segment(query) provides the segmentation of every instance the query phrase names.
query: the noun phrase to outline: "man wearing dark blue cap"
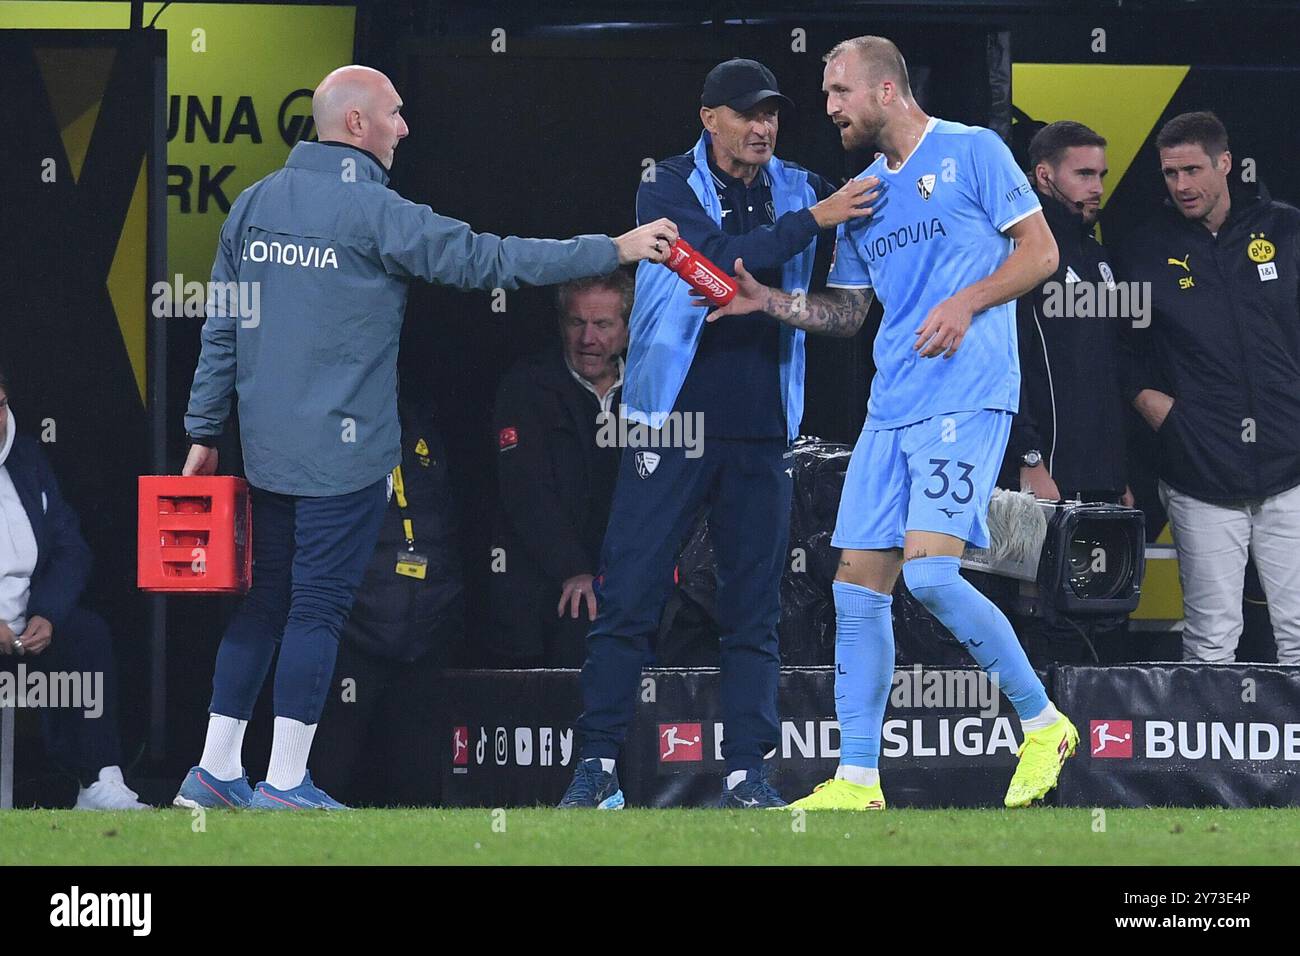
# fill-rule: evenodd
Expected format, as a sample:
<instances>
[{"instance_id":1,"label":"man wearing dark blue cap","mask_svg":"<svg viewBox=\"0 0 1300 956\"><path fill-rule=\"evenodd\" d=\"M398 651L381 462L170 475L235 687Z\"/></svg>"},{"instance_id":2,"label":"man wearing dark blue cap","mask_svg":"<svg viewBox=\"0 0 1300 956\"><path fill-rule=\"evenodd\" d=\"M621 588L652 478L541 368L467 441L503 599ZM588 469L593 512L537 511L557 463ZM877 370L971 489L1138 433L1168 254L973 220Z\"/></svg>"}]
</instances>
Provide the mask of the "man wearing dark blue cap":
<instances>
[{"instance_id":1,"label":"man wearing dark blue cap","mask_svg":"<svg viewBox=\"0 0 1300 956\"><path fill-rule=\"evenodd\" d=\"M667 268L638 267L622 402L625 420L647 426L651 447L625 448L597 578L597 610L582 676L581 758L560 807L619 808L624 802L614 765L633 714L639 677L672 582L674 560L698 510L706 504L717 563L717 615L721 633L721 705L727 778L720 802L723 807L784 806L768 780L763 756L780 743L777 711L779 587L785 563L792 481L788 446L798 434L803 408L804 334L758 312L705 325L705 308L693 304L690 287ZM789 293L809 289L818 233L870 212L872 182L851 183L838 191L820 176L774 157L780 110L791 105L770 70L754 60L734 59L715 66L705 81L699 114L704 131L691 151L659 162L636 196L639 223L670 216L685 241L725 272L739 258Z\"/></svg>"}]
</instances>

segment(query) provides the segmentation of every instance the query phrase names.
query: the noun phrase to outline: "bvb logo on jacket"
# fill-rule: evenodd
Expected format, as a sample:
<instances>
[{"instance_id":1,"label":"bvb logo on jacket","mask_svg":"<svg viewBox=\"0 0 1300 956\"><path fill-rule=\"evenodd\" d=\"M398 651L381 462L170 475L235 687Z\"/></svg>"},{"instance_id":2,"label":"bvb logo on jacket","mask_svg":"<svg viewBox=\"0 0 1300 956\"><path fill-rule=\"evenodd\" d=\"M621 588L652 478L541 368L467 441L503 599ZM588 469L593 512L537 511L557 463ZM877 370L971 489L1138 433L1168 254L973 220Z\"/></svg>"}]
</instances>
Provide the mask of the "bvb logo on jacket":
<instances>
[{"instance_id":1,"label":"bvb logo on jacket","mask_svg":"<svg viewBox=\"0 0 1300 956\"><path fill-rule=\"evenodd\" d=\"M1256 263L1261 282L1278 279L1277 265L1274 261L1276 254L1276 246L1261 233L1250 233L1251 240L1247 248L1247 255L1252 262Z\"/></svg>"}]
</instances>

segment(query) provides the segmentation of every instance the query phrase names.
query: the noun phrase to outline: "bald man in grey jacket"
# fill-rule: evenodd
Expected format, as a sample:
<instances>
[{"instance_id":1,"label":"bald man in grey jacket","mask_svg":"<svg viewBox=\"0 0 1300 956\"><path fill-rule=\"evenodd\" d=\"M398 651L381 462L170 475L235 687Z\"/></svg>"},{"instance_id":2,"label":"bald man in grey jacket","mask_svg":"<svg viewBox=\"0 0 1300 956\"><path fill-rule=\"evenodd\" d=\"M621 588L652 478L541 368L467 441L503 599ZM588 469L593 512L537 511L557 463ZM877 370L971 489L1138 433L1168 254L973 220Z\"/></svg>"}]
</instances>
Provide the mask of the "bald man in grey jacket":
<instances>
[{"instance_id":1,"label":"bald man in grey jacket","mask_svg":"<svg viewBox=\"0 0 1300 956\"><path fill-rule=\"evenodd\" d=\"M469 226L404 199L386 186L396 147L408 132L400 98L386 75L365 67L348 65L329 74L314 91L313 115L321 142L296 144L284 166L241 193L221 229L199 359L184 425L192 443L183 474L213 474L218 466L215 445L238 395L242 450L254 506L254 583L227 628L217 657L208 731L202 758L187 776L174 802L187 807L248 806L267 809L343 808L312 784L305 764L332 675L339 633L374 548L387 499L386 478L400 460L396 362L408 285L413 278L468 289L516 288L609 273L620 265L646 259L663 262L678 232L663 218L619 236L587 235L567 240L505 238L473 232ZM278 642L272 754L266 780L250 789L242 764L242 735Z\"/></svg>"}]
</instances>

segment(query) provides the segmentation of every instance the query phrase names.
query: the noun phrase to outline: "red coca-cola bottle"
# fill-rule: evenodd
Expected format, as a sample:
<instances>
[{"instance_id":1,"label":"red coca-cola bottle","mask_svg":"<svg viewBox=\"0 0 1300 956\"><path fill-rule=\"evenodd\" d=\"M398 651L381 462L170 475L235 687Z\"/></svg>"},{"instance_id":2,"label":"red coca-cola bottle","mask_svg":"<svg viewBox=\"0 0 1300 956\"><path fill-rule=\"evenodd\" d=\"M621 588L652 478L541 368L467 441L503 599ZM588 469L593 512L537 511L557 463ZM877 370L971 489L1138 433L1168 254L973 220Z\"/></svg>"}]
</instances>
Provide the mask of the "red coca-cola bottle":
<instances>
[{"instance_id":1,"label":"red coca-cola bottle","mask_svg":"<svg viewBox=\"0 0 1300 956\"><path fill-rule=\"evenodd\" d=\"M675 272L695 290L715 306L724 306L736 295L737 285L733 279L694 249L680 236L669 250L669 257L665 263L668 268Z\"/></svg>"}]
</instances>

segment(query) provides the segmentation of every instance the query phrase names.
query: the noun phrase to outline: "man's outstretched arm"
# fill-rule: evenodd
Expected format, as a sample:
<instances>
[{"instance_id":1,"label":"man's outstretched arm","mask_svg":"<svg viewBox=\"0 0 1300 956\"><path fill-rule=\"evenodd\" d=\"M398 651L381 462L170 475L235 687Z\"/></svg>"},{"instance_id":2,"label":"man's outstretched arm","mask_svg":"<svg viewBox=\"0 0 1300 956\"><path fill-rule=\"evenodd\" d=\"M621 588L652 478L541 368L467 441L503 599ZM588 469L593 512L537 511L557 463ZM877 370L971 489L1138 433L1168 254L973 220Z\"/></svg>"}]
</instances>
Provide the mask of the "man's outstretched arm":
<instances>
[{"instance_id":1,"label":"man's outstretched arm","mask_svg":"<svg viewBox=\"0 0 1300 956\"><path fill-rule=\"evenodd\" d=\"M539 238L501 237L488 233L475 233L467 223L434 213L428 206L417 205L391 193L386 203L371 210L379 258L388 274L416 278L466 290L548 285L591 276L608 274L620 265L635 263L643 259L663 263L678 235L675 224L662 218L618 236L587 235L565 240Z\"/></svg>"}]
</instances>

